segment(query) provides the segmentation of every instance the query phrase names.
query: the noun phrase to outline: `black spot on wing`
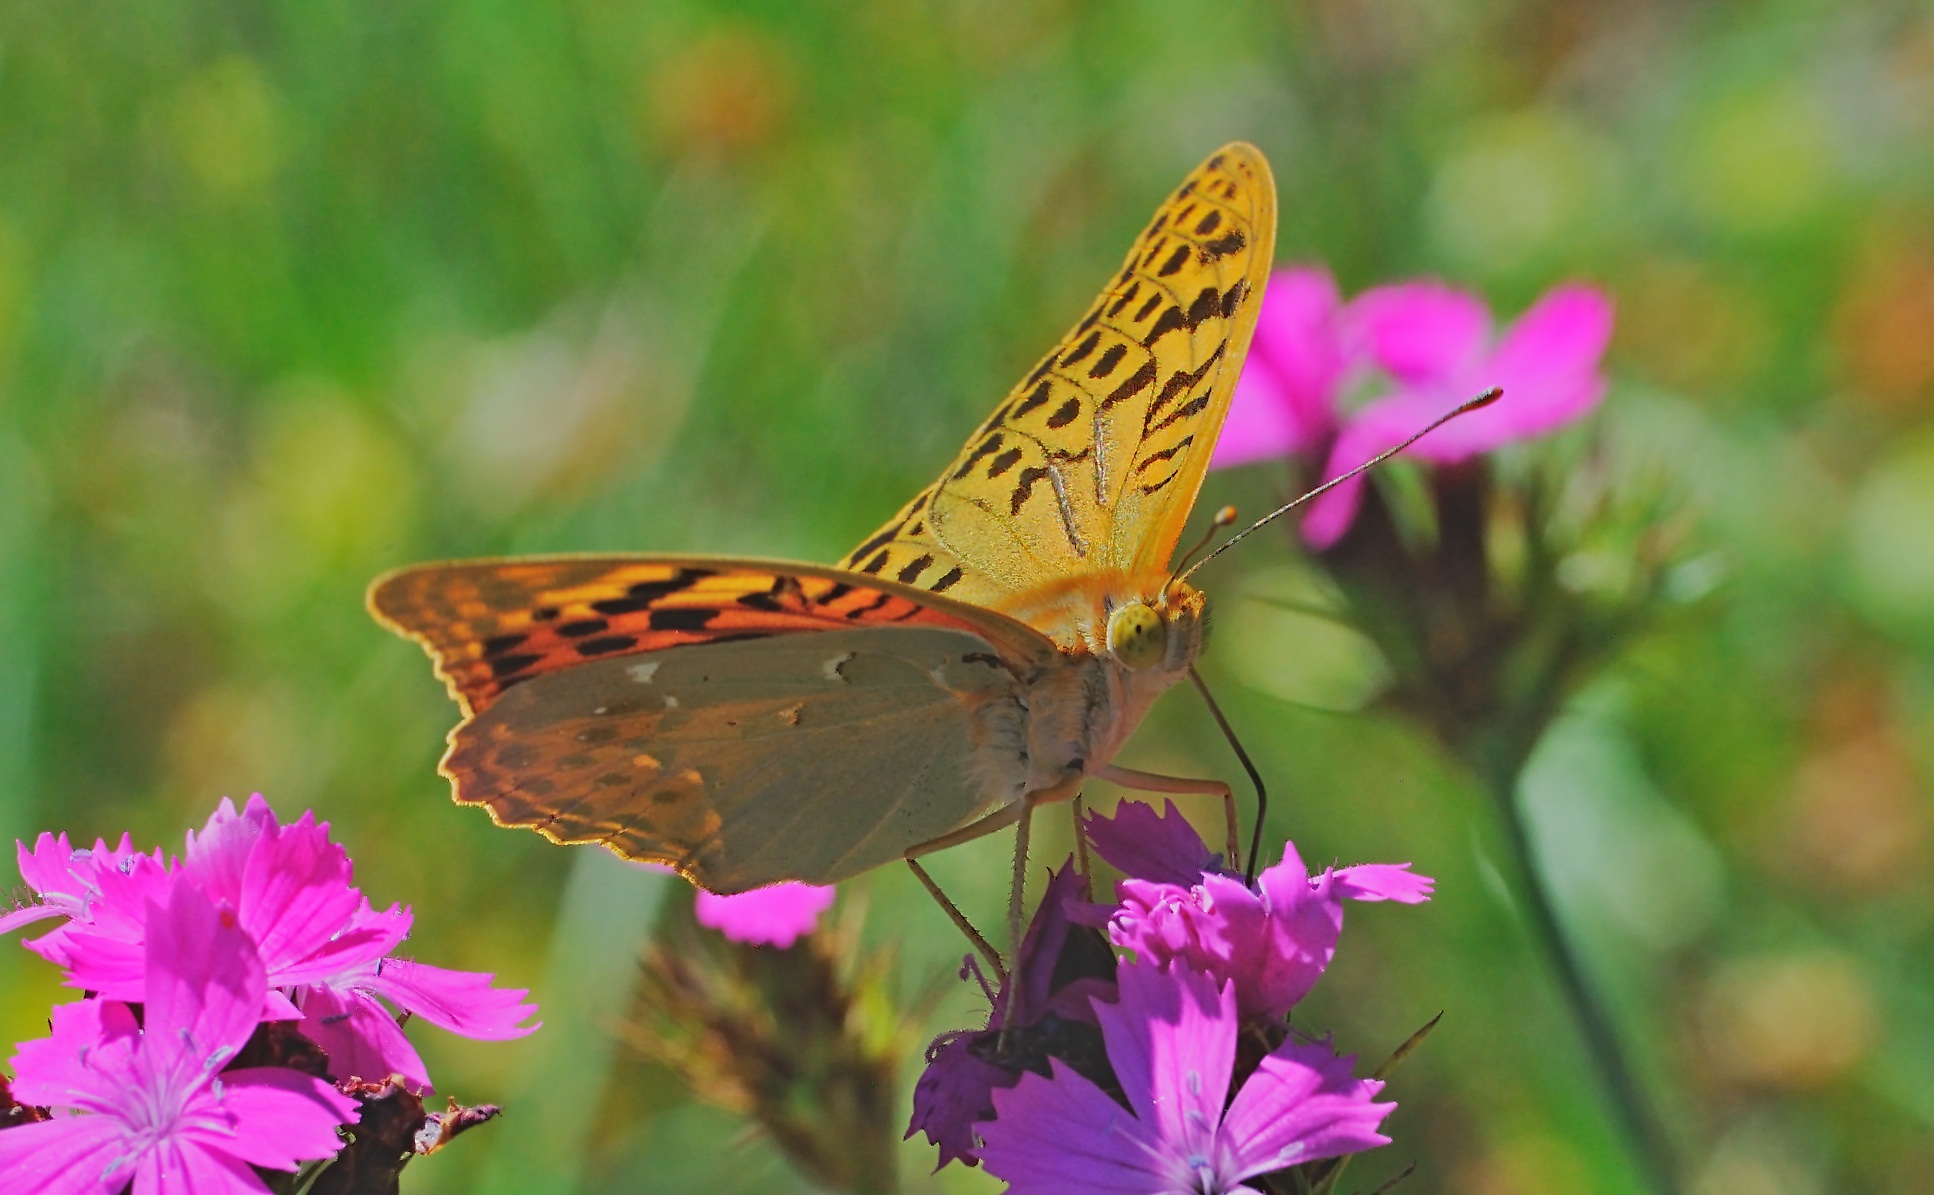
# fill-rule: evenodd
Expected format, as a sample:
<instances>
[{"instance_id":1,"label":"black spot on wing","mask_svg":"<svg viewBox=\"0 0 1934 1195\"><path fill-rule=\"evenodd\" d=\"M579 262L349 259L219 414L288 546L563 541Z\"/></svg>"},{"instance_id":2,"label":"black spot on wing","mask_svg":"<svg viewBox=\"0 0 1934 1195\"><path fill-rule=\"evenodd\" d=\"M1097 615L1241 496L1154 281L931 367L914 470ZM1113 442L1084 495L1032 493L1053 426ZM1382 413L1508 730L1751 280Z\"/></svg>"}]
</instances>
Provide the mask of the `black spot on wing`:
<instances>
[{"instance_id":1,"label":"black spot on wing","mask_svg":"<svg viewBox=\"0 0 1934 1195\"><path fill-rule=\"evenodd\" d=\"M542 657L537 655L521 654L494 657L487 661L493 678L500 680L520 672L539 662Z\"/></svg>"},{"instance_id":2,"label":"black spot on wing","mask_svg":"<svg viewBox=\"0 0 1934 1195\"><path fill-rule=\"evenodd\" d=\"M1010 513L1017 516L1029 497L1034 486L1039 482L1049 477L1049 470L1044 467L1029 467L1021 471L1016 480L1016 486L1011 496Z\"/></svg>"},{"instance_id":3,"label":"black spot on wing","mask_svg":"<svg viewBox=\"0 0 1934 1195\"><path fill-rule=\"evenodd\" d=\"M871 575L877 575L887 562L889 555L889 549L882 548L870 559L863 564L858 571Z\"/></svg>"},{"instance_id":4,"label":"black spot on wing","mask_svg":"<svg viewBox=\"0 0 1934 1195\"><path fill-rule=\"evenodd\" d=\"M1191 252L1190 247L1186 245L1178 246L1156 273L1161 277L1167 277L1179 271L1186 262Z\"/></svg>"},{"instance_id":5,"label":"black spot on wing","mask_svg":"<svg viewBox=\"0 0 1934 1195\"><path fill-rule=\"evenodd\" d=\"M1004 439L1003 433L996 431L980 441L952 475L955 480L963 479L983 458L999 449Z\"/></svg>"},{"instance_id":6,"label":"black spot on wing","mask_svg":"<svg viewBox=\"0 0 1934 1195\"><path fill-rule=\"evenodd\" d=\"M1164 310L1144 337L1142 343L1145 348L1152 348L1162 337L1170 332L1187 327L1187 318L1179 307L1171 306Z\"/></svg>"},{"instance_id":7,"label":"black spot on wing","mask_svg":"<svg viewBox=\"0 0 1934 1195\"><path fill-rule=\"evenodd\" d=\"M936 593L944 592L960 581L964 575L963 570L957 566L949 570L930 587L930 591Z\"/></svg>"},{"instance_id":8,"label":"black spot on wing","mask_svg":"<svg viewBox=\"0 0 1934 1195\"><path fill-rule=\"evenodd\" d=\"M485 657L499 656L511 651L525 642L529 635L522 633L511 633L493 637L485 640L482 645Z\"/></svg>"},{"instance_id":9,"label":"black spot on wing","mask_svg":"<svg viewBox=\"0 0 1934 1195\"><path fill-rule=\"evenodd\" d=\"M1140 280L1135 280L1115 300L1107 310L1107 315L1112 318L1118 315L1122 309L1140 293Z\"/></svg>"},{"instance_id":10,"label":"black spot on wing","mask_svg":"<svg viewBox=\"0 0 1934 1195\"><path fill-rule=\"evenodd\" d=\"M1131 323L1140 323L1148 317L1162 301L1162 294L1153 292L1149 297L1131 318Z\"/></svg>"},{"instance_id":11,"label":"black spot on wing","mask_svg":"<svg viewBox=\"0 0 1934 1195\"><path fill-rule=\"evenodd\" d=\"M1012 448L997 457L991 462L987 471L987 477L991 479L999 477L1014 467L1020 460L1023 452L1020 448Z\"/></svg>"},{"instance_id":12,"label":"black spot on wing","mask_svg":"<svg viewBox=\"0 0 1934 1195\"><path fill-rule=\"evenodd\" d=\"M1078 398L1071 397L1047 419L1047 426L1052 429L1060 429L1073 422L1079 416L1081 405Z\"/></svg>"},{"instance_id":13,"label":"black spot on wing","mask_svg":"<svg viewBox=\"0 0 1934 1195\"><path fill-rule=\"evenodd\" d=\"M1211 234L1220 226L1221 216L1219 211L1211 210L1197 225L1194 231L1198 236L1206 236Z\"/></svg>"},{"instance_id":14,"label":"black spot on wing","mask_svg":"<svg viewBox=\"0 0 1934 1195\"><path fill-rule=\"evenodd\" d=\"M576 650L581 656L590 657L628 650L636 646L637 640L632 636L617 635L587 639L575 645ZM652 620L656 625L658 613L671 613L668 611L654 613ZM710 615L711 611L692 611L696 613Z\"/></svg>"},{"instance_id":15,"label":"black spot on wing","mask_svg":"<svg viewBox=\"0 0 1934 1195\"><path fill-rule=\"evenodd\" d=\"M1140 461L1136 470L1138 474L1144 472L1156 464L1171 460L1190 445L1194 438L1192 434L1187 436L1168 448L1151 454Z\"/></svg>"},{"instance_id":16,"label":"black spot on wing","mask_svg":"<svg viewBox=\"0 0 1934 1195\"><path fill-rule=\"evenodd\" d=\"M1116 343L1103 353L1089 371L1089 377L1095 379L1103 378L1111 374L1126 354L1126 346Z\"/></svg>"},{"instance_id":17,"label":"black spot on wing","mask_svg":"<svg viewBox=\"0 0 1934 1195\"><path fill-rule=\"evenodd\" d=\"M581 638L601 633L609 629L609 623L605 618L577 620L559 625L556 629L557 633L568 638Z\"/></svg>"},{"instance_id":18,"label":"black spot on wing","mask_svg":"<svg viewBox=\"0 0 1934 1195\"><path fill-rule=\"evenodd\" d=\"M1201 251L1205 262L1211 262L1240 251L1247 243L1244 234L1238 229L1232 229L1222 237L1204 244Z\"/></svg>"},{"instance_id":19,"label":"black spot on wing","mask_svg":"<svg viewBox=\"0 0 1934 1195\"><path fill-rule=\"evenodd\" d=\"M1098 330L1090 333L1071 350L1060 358L1060 366L1065 367L1073 365L1084 359L1093 352L1099 343L1100 335Z\"/></svg>"},{"instance_id":20,"label":"black spot on wing","mask_svg":"<svg viewBox=\"0 0 1934 1195\"><path fill-rule=\"evenodd\" d=\"M896 575L900 583L911 584L915 583L920 575L933 565L934 557L930 554L922 554L901 568Z\"/></svg>"},{"instance_id":21,"label":"black spot on wing","mask_svg":"<svg viewBox=\"0 0 1934 1195\"><path fill-rule=\"evenodd\" d=\"M688 631L703 630L718 612L715 608L699 607L663 608L651 610L649 624L651 630Z\"/></svg>"},{"instance_id":22,"label":"black spot on wing","mask_svg":"<svg viewBox=\"0 0 1934 1195\"><path fill-rule=\"evenodd\" d=\"M1102 400L1100 410L1105 411L1134 396L1154 383L1157 376L1157 368L1153 360L1149 360L1138 370Z\"/></svg>"},{"instance_id":23,"label":"black spot on wing","mask_svg":"<svg viewBox=\"0 0 1934 1195\"><path fill-rule=\"evenodd\" d=\"M1043 380L1010 412L1010 419L1017 421L1024 416L1046 403L1051 395L1051 387L1049 381Z\"/></svg>"}]
</instances>

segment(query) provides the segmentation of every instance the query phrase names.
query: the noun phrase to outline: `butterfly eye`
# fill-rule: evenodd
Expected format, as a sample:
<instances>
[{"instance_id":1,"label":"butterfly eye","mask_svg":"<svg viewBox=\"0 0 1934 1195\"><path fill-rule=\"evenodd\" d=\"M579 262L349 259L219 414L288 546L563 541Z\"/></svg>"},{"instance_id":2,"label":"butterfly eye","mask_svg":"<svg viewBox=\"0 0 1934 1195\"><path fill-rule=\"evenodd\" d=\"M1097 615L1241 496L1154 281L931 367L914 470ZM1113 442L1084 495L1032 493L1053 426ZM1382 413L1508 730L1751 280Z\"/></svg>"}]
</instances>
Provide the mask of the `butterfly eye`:
<instances>
[{"instance_id":1,"label":"butterfly eye","mask_svg":"<svg viewBox=\"0 0 1934 1195\"><path fill-rule=\"evenodd\" d=\"M1107 643L1110 653L1126 667L1137 671L1163 662L1167 654L1167 623L1160 614L1146 604L1137 601L1128 603L1115 610L1108 619Z\"/></svg>"}]
</instances>

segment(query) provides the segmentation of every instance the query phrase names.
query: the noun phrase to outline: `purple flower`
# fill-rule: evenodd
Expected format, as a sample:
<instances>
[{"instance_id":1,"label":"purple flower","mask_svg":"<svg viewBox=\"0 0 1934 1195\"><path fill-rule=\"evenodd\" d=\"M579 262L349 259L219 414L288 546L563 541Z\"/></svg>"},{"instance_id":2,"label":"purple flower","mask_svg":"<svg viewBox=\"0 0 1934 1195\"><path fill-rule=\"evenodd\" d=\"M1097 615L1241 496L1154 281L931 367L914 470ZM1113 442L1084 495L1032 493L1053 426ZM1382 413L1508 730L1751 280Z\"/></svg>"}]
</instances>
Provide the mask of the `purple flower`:
<instances>
[{"instance_id":1,"label":"purple flower","mask_svg":"<svg viewBox=\"0 0 1934 1195\"><path fill-rule=\"evenodd\" d=\"M905 1136L924 1131L939 1150L939 1167L957 1159L970 1166L978 1163L974 1124L993 1115L992 1092L1015 1084L1027 1063L1038 1066L1052 1052L1094 1035L1093 999L1113 997L1115 959L1094 931L1082 925L1080 914L1086 905L1083 881L1070 862L1051 875L1049 885L1023 939L1007 982L993 1000L987 1027L981 1031L963 1030L941 1035L927 1049L926 1066L916 1084L912 1117ZM1009 1027L1009 1055L998 1053L1003 1027Z\"/></svg>"},{"instance_id":2,"label":"purple flower","mask_svg":"<svg viewBox=\"0 0 1934 1195\"><path fill-rule=\"evenodd\" d=\"M253 944L266 975L263 1019L303 1019L303 1033L330 1052L332 1075L378 1081L396 1073L417 1090L430 1087L425 1066L379 998L445 1029L476 1038L504 1039L536 1030L520 1023L536 1011L523 990L491 988L488 974L444 970L390 957L411 929L413 914L399 905L377 911L352 883L352 861L310 812L284 826L258 793L239 811L225 798L199 833L189 832L183 859L173 870L229 914ZM69 972L67 983L118 1001L146 1001L146 897L171 880L158 852L152 857L122 851L113 865L70 851L65 872L91 884L77 902L70 883L59 891L71 923L26 944ZM32 857L35 875L46 883L66 842L42 837Z\"/></svg>"},{"instance_id":3,"label":"purple flower","mask_svg":"<svg viewBox=\"0 0 1934 1195\"><path fill-rule=\"evenodd\" d=\"M250 1166L292 1171L305 1161L332 1157L341 1146L336 1129L352 1119L357 1104L324 1081L282 1066L221 1070L252 1034L264 1008L265 968L248 935L189 882L171 882L166 903L148 907L143 957L146 998L141 1026L125 1003L91 998L54 1009L50 1038L22 1044L13 1060L14 1090L22 1101L73 1110L74 1114L0 1131L0 1173L43 1195L114 1195L132 1182L134 1195L167 1192L267 1192Z\"/></svg>"},{"instance_id":4,"label":"purple flower","mask_svg":"<svg viewBox=\"0 0 1934 1195\"><path fill-rule=\"evenodd\" d=\"M1332 959L1341 931L1344 899L1417 903L1429 898L1433 881L1409 871L1409 865L1360 865L1311 876L1292 845L1286 842L1282 861L1260 873L1252 890L1240 876L1204 870L1193 883L1181 883L1165 864L1165 879L1127 878L1116 887L1121 903L1108 922L1109 939L1144 962L1165 966L1174 962L1232 984L1243 1020L1278 1020L1306 995ZM1155 819L1124 803L1113 827L1094 824L1096 849L1114 864L1122 817L1131 818L1131 829L1147 829L1137 823L1159 823L1171 856L1208 855L1207 848L1171 807L1169 818Z\"/></svg>"},{"instance_id":5,"label":"purple flower","mask_svg":"<svg viewBox=\"0 0 1934 1195\"><path fill-rule=\"evenodd\" d=\"M812 932L821 914L832 905L836 890L832 887L786 882L734 895L721 895L702 890L696 894L694 914L700 924L718 931L732 942L788 948L801 936Z\"/></svg>"},{"instance_id":6,"label":"purple flower","mask_svg":"<svg viewBox=\"0 0 1934 1195\"><path fill-rule=\"evenodd\" d=\"M1326 457L1322 480L1339 476L1406 438L1457 404L1495 386L1504 389L1504 399L1449 423L1407 451L1418 458L1448 465L1550 431L1589 413L1606 391L1599 364L1610 337L1614 313L1609 299L1594 288L1571 283L1551 290L1493 344L1490 313L1479 297L1431 280L1376 287L1344 305L1322 269L1301 267L1277 271L1265 292L1257 333L1214 458L1222 466L1289 454ZM1361 481L1352 479L1313 503L1302 527L1314 547L1329 547L1347 530L1360 501ZM1369 401L1344 412L1341 399L1351 393L1367 393Z\"/></svg>"},{"instance_id":7,"label":"purple flower","mask_svg":"<svg viewBox=\"0 0 1934 1195\"><path fill-rule=\"evenodd\" d=\"M1014 1087L992 1094L996 1117L977 1126L984 1140L979 1153L989 1172L1007 1182L1010 1195L1145 1195L1151 1191L1219 1195L1254 1192L1243 1180L1296 1165L1387 1144L1376 1128L1396 1105L1373 1101L1382 1083L1351 1077L1352 1058L1339 1058L1327 1046L1286 1042L1266 1056L1230 1099L1240 1024L1234 990L1208 976L1141 965L1121 969L1119 1003L1095 1005L1109 1060L1125 1100L1121 1102L1059 1059L1051 1059L1051 1077L1025 1073Z\"/></svg>"},{"instance_id":8,"label":"purple flower","mask_svg":"<svg viewBox=\"0 0 1934 1195\"><path fill-rule=\"evenodd\" d=\"M1186 886L1196 883L1206 873L1223 874L1226 865L1220 854L1212 852L1171 800L1166 802L1164 812L1158 816L1146 802L1123 801L1112 819L1089 813L1083 820L1083 831L1095 852L1118 870L1136 879Z\"/></svg>"}]
</instances>

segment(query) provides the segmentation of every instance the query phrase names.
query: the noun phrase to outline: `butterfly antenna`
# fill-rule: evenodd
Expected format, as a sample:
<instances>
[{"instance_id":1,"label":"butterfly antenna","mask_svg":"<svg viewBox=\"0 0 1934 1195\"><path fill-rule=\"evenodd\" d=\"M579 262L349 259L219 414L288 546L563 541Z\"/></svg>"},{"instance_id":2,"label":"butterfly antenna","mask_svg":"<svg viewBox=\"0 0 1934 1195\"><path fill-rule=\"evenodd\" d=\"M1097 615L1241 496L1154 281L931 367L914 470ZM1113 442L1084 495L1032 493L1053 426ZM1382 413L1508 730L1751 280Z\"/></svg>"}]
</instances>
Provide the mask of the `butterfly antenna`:
<instances>
[{"instance_id":1,"label":"butterfly antenna","mask_svg":"<svg viewBox=\"0 0 1934 1195\"><path fill-rule=\"evenodd\" d=\"M1206 556L1180 575L1183 580L1235 544L1280 516L1305 504L1339 485L1360 475L1398 454L1451 420L1488 406L1499 399L1503 393L1502 388L1494 388L1461 404L1432 422L1400 443L1343 474L1320 485L1264 516L1223 542Z\"/></svg>"},{"instance_id":2,"label":"butterfly antenna","mask_svg":"<svg viewBox=\"0 0 1934 1195\"><path fill-rule=\"evenodd\" d=\"M1233 524L1237 517L1237 508L1233 505L1225 505L1216 512L1211 524L1196 543L1184 553L1168 580L1164 585L1161 592L1165 596L1169 589L1182 574L1191 559L1203 550L1218 531Z\"/></svg>"},{"instance_id":3,"label":"butterfly antenna","mask_svg":"<svg viewBox=\"0 0 1934 1195\"><path fill-rule=\"evenodd\" d=\"M1204 701L1218 727L1233 749L1241 765L1255 787L1257 796L1257 809L1245 866L1245 881L1253 887L1258 870L1261 850L1261 836L1263 832L1268 804L1267 792L1259 771L1197 670L1191 665L1188 674Z\"/></svg>"}]
</instances>

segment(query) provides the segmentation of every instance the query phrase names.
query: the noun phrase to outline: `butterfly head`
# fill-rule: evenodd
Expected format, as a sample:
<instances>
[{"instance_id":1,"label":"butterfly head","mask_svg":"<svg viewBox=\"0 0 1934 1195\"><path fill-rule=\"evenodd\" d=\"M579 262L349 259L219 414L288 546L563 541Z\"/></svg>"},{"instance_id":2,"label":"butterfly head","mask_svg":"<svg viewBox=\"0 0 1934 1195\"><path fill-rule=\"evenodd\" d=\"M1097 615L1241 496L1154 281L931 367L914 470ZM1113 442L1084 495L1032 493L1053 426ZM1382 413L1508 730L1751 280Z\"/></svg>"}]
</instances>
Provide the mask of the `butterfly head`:
<instances>
[{"instance_id":1,"label":"butterfly head","mask_svg":"<svg viewBox=\"0 0 1934 1195\"><path fill-rule=\"evenodd\" d=\"M1148 670L1179 671L1187 667L1199 650L1205 597L1199 591L1185 585L1172 585L1153 603L1133 599L1111 609L1106 620L1106 643L1109 654L1125 668L1137 672Z\"/></svg>"}]
</instances>

